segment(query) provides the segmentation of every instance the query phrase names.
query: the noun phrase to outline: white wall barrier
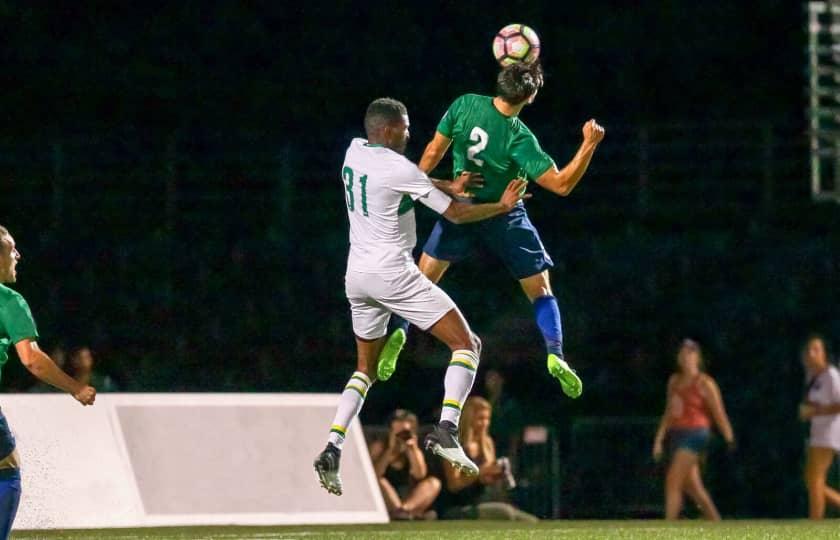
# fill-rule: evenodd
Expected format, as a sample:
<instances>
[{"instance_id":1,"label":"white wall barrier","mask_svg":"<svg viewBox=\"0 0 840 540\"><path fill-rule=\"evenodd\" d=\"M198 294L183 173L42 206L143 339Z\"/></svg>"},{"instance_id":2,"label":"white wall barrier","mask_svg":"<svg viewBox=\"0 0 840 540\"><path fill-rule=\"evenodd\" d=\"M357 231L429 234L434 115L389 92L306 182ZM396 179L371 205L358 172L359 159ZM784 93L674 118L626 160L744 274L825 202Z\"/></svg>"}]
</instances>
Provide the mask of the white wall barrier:
<instances>
[{"instance_id":1,"label":"white wall barrier","mask_svg":"<svg viewBox=\"0 0 840 540\"><path fill-rule=\"evenodd\" d=\"M343 497L330 495L319 486L311 463L321 449L339 397L331 394L101 394L94 407L82 407L67 395L5 395L0 396L0 404L16 437L22 460L23 495L15 529L126 527L178 525L240 524L245 525L342 523L380 523L388 520L358 420L353 424L342 454Z\"/></svg>"}]
</instances>

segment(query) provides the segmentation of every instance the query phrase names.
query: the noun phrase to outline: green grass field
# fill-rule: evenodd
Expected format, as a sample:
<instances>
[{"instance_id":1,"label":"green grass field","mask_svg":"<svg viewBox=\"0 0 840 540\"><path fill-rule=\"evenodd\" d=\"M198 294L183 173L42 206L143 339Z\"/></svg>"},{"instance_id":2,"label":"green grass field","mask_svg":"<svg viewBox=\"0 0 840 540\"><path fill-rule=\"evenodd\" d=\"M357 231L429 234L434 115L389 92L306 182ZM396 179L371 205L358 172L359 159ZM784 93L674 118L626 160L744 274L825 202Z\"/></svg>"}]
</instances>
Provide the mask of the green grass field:
<instances>
[{"instance_id":1,"label":"green grass field","mask_svg":"<svg viewBox=\"0 0 840 540\"><path fill-rule=\"evenodd\" d=\"M840 521L829 520L819 523L804 521L762 521L742 520L713 524L697 521L670 523L659 521L545 521L532 525L523 525L507 522L469 521L403 522L384 525L285 527L206 527L54 531L23 531L12 534L13 539L58 539L169 540L209 540L354 539L465 539L486 540L549 539L547 538L594 540L614 539L677 540L681 539L774 540L812 540L840 538Z\"/></svg>"}]
</instances>

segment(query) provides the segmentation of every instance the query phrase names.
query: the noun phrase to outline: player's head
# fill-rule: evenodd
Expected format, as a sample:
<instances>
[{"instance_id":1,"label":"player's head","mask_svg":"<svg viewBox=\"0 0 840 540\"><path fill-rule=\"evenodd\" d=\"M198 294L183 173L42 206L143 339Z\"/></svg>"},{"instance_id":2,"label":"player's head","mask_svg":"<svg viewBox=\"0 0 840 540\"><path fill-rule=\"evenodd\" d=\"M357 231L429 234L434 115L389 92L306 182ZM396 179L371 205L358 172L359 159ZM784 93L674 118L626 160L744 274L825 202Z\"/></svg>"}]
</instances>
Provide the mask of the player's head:
<instances>
[{"instance_id":1,"label":"player's head","mask_svg":"<svg viewBox=\"0 0 840 540\"><path fill-rule=\"evenodd\" d=\"M364 121L365 129L369 142L383 145L399 153L404 153L409 137L409 122L407 110L404 104L397 100L390 98L380 98L375 100L368 106Z\"/></svg>"},{"instance_id":2,"label":"player's head","mask_svg":"<svg viewBox=\"0 0 840 540\"><path fill-rule=\"evenodd\" d=\"M16 247L14 239L5 227L0 226L0 283L14 283L16 280L16 266L21 257Z\"/></svg>"},{"instance_id":3,"label":"player's head","mask_svg":"<svg viewBox=\"0 0 840 540\"><path fill-rule=\"evenodd\" d=\"M806 339L803 345L801 353L801 358L804 366L808 371L815 372L822 370L828 365L828 350L826 339L821 334L815 333L811 333Z\"/></svg>"},{"instance_id":4,"label":"player's head","mask_svg":"<svg viewBox=\"0 0 840 540\"><path fill-rule=\"evenodd\" d=\"M705 363L700 345L695 340L686 338L682 341L677 356L677 367L680 372L689 374L705 371Z\"/></svg>"},{"instance_id":5,"label":"player's head","mask_svg":"<svg viewBox=\"0 0 840 540\"><path fill-rule=\"evenodd\" d=\"M496 89L497 95L507 103L513 106L532 103L544 82L543 71L539 62L527 63L520 62L512 64L503 68L498 75Z\"/></svg>"}]
</instances>

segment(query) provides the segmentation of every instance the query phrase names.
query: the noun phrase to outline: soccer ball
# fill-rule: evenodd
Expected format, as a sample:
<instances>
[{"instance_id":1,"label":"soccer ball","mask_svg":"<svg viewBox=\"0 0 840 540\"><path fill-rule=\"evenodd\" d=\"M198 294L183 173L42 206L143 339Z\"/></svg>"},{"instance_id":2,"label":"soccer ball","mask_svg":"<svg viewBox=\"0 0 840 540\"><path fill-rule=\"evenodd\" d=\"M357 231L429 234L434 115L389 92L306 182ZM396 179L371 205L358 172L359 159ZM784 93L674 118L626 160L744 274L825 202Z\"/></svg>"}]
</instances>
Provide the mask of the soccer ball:
<instances>
[{"instance_id":1,"label":"soccer ball","mask_svg":"<svg viewBox=\"0 0 840 540\"><path fill-rule=\"evenodd\" d=\"M519 62L532 63L539 57L540 49L540 41L536 32L530 27L523 24L509 24L500 30L496 35L493 41L493 52L496 59L503 67Z\"/></svg>"}]
</instances>

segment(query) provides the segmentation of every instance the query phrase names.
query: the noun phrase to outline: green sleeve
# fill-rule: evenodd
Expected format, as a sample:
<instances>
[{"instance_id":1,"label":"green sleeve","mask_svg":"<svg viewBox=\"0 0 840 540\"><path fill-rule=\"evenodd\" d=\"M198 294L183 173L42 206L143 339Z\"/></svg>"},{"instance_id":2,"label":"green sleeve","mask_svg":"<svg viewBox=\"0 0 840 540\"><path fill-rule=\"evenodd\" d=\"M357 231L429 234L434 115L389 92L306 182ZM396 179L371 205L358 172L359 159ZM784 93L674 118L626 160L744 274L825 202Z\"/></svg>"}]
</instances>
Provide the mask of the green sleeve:
<instances>
[{"instance_id":1,"label":"green sleeve","mask_svg":"<svg viewBox=\"0 0 840 540\"><path fill-rule=\"evenodd\" d=\"M514 160L525 173L530 181L534 181L554 165L554 161L548 154L543 151L534 135L530 131L526 131L515 140L511 149L511 155Z\"/></svg>"},{"instance_id":2,"label":"green sleeve","mask_svg":"<svg viewBox=\"0 0 840 540\"><path fill-rule=\"evenodd\" d=\"M437 131L448 138L452 138L458 115L460 111L463 99L463 95L454 101L441 119L437 127Z\"/></svg>"},{"instance_id":3,"label":"green sleeve","mask_svg":"<svg viewBox=\"0 0 840 540\"><path fill-rule=\"evenodd\" d=\"M24 339L38 339L38 334L37 329L29 307L24 298L20 294L15 294L7 299L0 307L0 325L4 328L12 343L15 344Z\"/></svg>"}]
</instances>

